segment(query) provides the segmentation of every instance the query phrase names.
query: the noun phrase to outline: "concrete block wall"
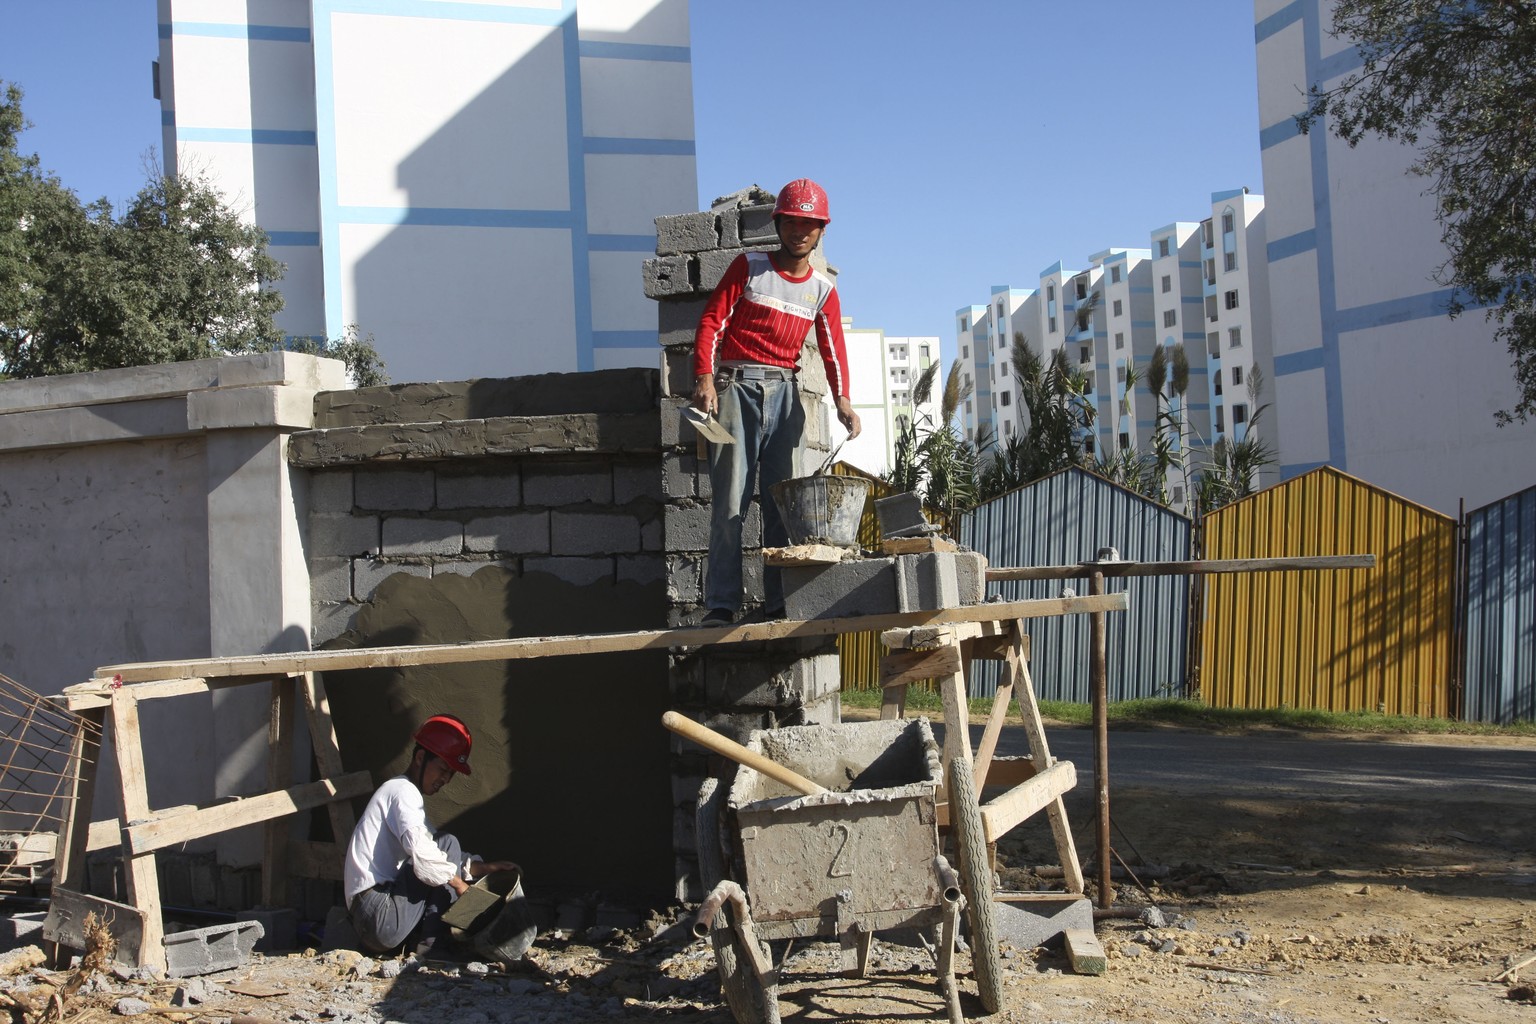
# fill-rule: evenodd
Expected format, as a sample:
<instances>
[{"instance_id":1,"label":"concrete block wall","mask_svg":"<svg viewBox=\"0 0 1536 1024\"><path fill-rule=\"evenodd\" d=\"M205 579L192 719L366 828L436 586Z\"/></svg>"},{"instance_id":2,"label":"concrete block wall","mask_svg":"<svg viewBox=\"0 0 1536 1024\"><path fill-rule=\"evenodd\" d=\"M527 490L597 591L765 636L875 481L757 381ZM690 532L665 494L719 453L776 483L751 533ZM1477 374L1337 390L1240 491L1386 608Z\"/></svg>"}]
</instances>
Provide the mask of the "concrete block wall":
<instances>
[{"instance_id":1,"label":"concrete block wall","mask_svg":"<svg viewBox=\"0 0 1536 1024\"><path fill-rule=\"evenodd\" d=\"M692 428L680 424L679 413L692 394L694 334L708 296L734 258L744 252L777 249L778 242L772 221L773 195L754 186L717 200L709 210L657 218L657 257L646 262L643 281L647 295L658 302L658 329L663 352L661 431L668 617L673 626L695 622L701 615L709 535L711 494L707 459ZM834 638L706 647L670 655L670 685L676 709L743 742L753 729L839 722L840 667ZM731 766L674 737L672 741L673 829L678 899L699 899L693 807L704 777L729 771ZM815 468L830 448L830 406L824 369L812 333L800 357L799 385L808 416L797 463L804 469ZM744 526L744 597L748 611L760 608L764 597L761 549L761 510L754 501ZM832 274L818 248L812 261Z\"/></svg>"}]
</instances>

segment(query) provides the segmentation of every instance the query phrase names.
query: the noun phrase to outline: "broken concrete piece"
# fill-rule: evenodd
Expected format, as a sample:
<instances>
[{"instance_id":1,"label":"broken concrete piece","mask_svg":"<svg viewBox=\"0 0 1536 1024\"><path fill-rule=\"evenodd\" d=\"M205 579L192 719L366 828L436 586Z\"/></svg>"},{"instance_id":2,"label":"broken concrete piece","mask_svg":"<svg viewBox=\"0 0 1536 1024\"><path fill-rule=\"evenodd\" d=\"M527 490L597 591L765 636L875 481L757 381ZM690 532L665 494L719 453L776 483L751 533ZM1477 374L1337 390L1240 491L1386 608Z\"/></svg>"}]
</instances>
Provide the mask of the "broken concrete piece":
<instances>
[{"instance_id":1,"label":"broken concrete piece","mask_svg":"<svg viewBox=\"0 0 1536 1024\"><path fill-rule=\"evenodd\" d=\"M171 934L165 937L164 942L168 977L184 977L234 968L246 962L250 957L256 943L265 934L259 921L238 921L230 924L218 925Z\"/></svg>"}]
</instances>

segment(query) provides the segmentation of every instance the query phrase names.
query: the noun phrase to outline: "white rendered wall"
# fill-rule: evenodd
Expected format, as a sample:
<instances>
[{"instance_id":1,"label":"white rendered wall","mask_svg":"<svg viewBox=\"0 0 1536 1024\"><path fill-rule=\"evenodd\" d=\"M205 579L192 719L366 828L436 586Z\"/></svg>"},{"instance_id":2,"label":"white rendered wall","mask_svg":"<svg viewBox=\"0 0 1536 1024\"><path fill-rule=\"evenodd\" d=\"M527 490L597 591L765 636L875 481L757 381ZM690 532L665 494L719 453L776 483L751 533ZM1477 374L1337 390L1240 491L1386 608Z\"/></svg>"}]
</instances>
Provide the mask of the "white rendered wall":
<instances>
[{"instance_id":1,"label":"white rendered wall","mask_svg":"<svg viewBox=\"0 0 1536 1024\"><path fill-rule=\"evenodd\" d=\"M288 264L281 326L294 335L336 337L353 322L372 335L393 380L414 381L656 364L655 306L642 296L640 264L654 249L654 218L696 203L687 0L488 0L454 5L425 0L160 0L162 94L168 146L181 170L206 170L238 208L272 235L274 255Z\"/></svg>"},{"instance_id":2,"label":"white rendered wall","mask_svg":"<svg viewBox=\"0 0 1536 1024\"><path fill-rule=\"evenodd\" d=\"M1370 138L1352 150L1319 126L1308 137L1297 134L1292 119L1310 82L1327 86L1358 65L1348 44L1329 38L1330 8L1317 0L1257 0L1255 10L1274 373L1273 378L1282 473L1288 478L1325 463L1451 515L1463 498L1473 508L1521 489L1536 479L1536 424L1497 429L1491 413L1516 401L1507 352L1476 310L1453 322L1443 315L1445 291L1432 277L1445 256L1424 180L1404 175L1412 152L1397 144Z\"/></svg>"}]
</instances>

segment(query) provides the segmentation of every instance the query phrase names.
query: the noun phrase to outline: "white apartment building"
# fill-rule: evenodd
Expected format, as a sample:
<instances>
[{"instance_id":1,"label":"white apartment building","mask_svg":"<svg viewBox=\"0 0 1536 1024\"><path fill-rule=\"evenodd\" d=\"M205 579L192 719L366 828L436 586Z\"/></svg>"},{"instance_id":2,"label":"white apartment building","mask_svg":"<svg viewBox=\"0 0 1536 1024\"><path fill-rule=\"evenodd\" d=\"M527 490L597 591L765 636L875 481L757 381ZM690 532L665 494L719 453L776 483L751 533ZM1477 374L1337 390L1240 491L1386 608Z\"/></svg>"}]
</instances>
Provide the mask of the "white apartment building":
<instances>
[{"instance_id":1,"label":"white apartment building","mask_svg":"<svg viewBox=\"0 0 1536 1024\"><path fill-rule=\"evenodd\" d=\"M287 265L281 326L293 336L337 338L350 323L373 335L393 380L416 381L657 364L657 312L640 287L642 261L655 250L654 217L697 206L687 0L158 0L160 51L157 69L166 171L206 173L243 215L269 232L273 255Z\"/></svg>"},{"instance_id":2,"label":"white apartment building","mask_svg":"<svg viewBox=\"0 0 1536 1024\"><path fill-rule=\"evenodd\" d=\"M1289 478L1325 463L1449 514L1499 498L1536 481L1536 423L1497 428L1492 411L1510 408L1516 399L1507 352L1477 310L1451 321L1444 313L1448 293L1435 276L1446 256L1424 179L1407 174L1413 151L1397 143L1368 137L1353 149L1320 126L1301 136L1294 121L1310 84L1328 88L1360 65L1353 46L1330 35L1331 5L1324 0L1258 0L1254 4L1262 155L1265 185L1274 378L1281 470Z\"/></svg>"},{"instance_id":3,"label":"white apartment building","mask_svg":"<svg viewBox=\"0 0 1536 1024\"><path fill-rule=\"evenodd\" d=\"M881 328L855 328L851 317L842 318L849 363L851 390L862 427L860 435L844 444L837 458L874 475L884 475L894 463L894 442L901 428L899 420L934 425L938 423L943 387L942 372L925 404L913 405L913 388L921 374L940 357L940 343L937 337L888 337Z\"/></svg>"},{"instance_id":4,"label":"white apartment building","mask_svg":"<svg viewBox=\"0 0 1536 1024\"><path fill-rule=\"evenodd\" d=\"M972 393L962 402L958 414L965 437L974 441L984 421L991 430L990 419L982 414L982 403L975 393L979 382L990 382L990 367L991 305L973 305L962 307L956 311L956 330L959 371L964 382L970 386ZM989 383L986 408L990 414L990 385Z\"/></svg>"}]
</instances>

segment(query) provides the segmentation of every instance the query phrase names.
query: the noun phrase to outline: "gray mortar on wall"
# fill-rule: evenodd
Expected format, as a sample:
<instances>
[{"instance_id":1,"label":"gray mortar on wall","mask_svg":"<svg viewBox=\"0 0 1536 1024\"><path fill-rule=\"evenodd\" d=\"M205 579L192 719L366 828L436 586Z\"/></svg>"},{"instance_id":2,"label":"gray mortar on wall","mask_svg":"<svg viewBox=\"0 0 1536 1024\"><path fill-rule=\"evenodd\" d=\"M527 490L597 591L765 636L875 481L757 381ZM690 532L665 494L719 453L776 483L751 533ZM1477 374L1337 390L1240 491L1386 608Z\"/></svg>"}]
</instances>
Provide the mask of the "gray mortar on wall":
<instances>
[{"instance_id":1,"label":"gray mortar on wall","mask_svg":"<svg viewBox=\"0 0 1536 1024\"><path fill-rule=\"evenodd\" d=\"M754 186L715 200L709 210L657 218L657 256L644 264L643 287L658 304L658 333L663 350L661 439L666 508L663 515L669 625L692 623L700 617L707 556L711 497L707 462L691 427L681 426L679 414L691 395L694 334L706 299L732 260L740 253L778 248L772 217L774 194ZM756 729L805 724L834 724L840 720L840 663L834 638L761 644L716 646L670 655L669 673L673 707L741 741ZM694 745L672 739L676 896L699 899L693 831L694 801L704 776L726 768ZM829 389L813 332L802 348L798 378L801 399L807 409L806 430L795 462L802 467L818 464L831 447ZM744 526L744 598L749 612L762 606L761 511L754 499ZM811 256L814 266L835 275L819 247Z\"/></svg>"}]
</instances>

